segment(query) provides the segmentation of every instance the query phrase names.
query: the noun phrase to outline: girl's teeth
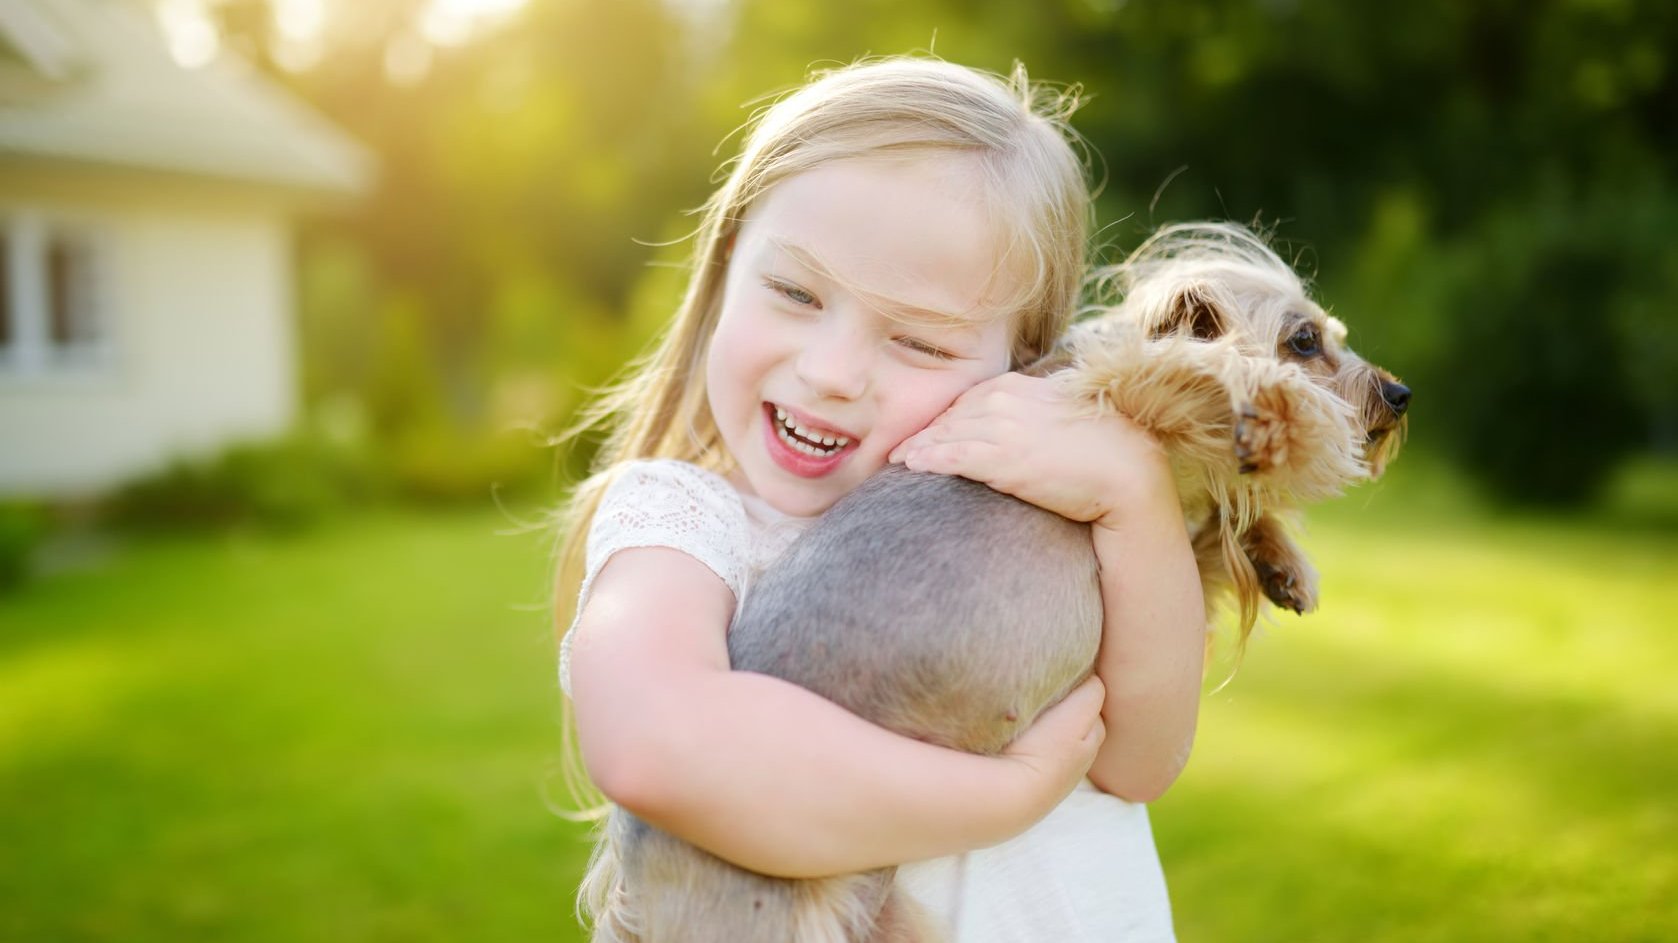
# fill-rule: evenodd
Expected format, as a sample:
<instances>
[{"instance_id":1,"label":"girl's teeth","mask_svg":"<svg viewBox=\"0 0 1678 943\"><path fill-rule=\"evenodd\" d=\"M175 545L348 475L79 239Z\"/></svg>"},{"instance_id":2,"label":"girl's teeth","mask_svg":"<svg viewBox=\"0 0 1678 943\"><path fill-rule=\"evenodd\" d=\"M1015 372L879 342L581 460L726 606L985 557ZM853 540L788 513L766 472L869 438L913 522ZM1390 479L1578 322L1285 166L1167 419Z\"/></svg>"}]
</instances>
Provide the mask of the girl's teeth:
<instances>
[{"instance_id":1,"label":"girl's teeth","mask_svg":"<svg viewBox=\"0 0 1678 943\"><path fill-rule=\"evenodd\" d=\"M777 435L784 444L796 451L815 457L827 457L833 455L837 448L847 444L849 440L844 438L824 440L824 447L818 447L794 437L793 432L784 425L780 425L777 429Z\"/></svg>"},{"instance_id":2,"label":"girl's teeth","mask_svg":"<svg viewBox=\"0 0 1678 943\"><path fill-rule=\"evenodd\" d=\"M796 448L818 456L830 454L832 449L841 448L849 444L850 438L843 436L830 437L818 435L791 418L785 410L777 406L774 411L777 420L784 434L781 438ZM810 442L819 442L826 451L820 450L801 442L791 439L792 433Z\"/></svg>"}]
</instances>

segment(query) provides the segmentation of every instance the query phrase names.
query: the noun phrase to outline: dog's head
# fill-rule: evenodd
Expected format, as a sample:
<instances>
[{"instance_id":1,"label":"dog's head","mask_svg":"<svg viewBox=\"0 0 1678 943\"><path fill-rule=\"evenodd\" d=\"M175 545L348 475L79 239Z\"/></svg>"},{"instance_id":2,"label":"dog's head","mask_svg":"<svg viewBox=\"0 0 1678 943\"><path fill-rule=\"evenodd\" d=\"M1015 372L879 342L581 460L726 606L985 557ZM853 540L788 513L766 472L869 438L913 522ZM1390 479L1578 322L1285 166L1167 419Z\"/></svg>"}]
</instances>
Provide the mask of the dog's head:
<instances>
[{"instance_id":1,"label":"dog's head","mask_svg":"<svg viewBox=\"0 0 1678 943\"><path fill-rule=\"evenodd\" d=\"M1302 372L1316 388L1346 404L1338 412L1346 422L1334 435L1350 440L1368 477L1379 476L1402 442L1411 391L1391 373L1362 359L1348 346L1346 326L1313 302L1298 275L1257 235L1242 226L1223 223L1191 223L1164 227L1106 276L1124 298L1113 313L1157 338L1170 336L1235 345L1251 356L1274 359L1279 365Z\"/></svg>"}]
</instances>

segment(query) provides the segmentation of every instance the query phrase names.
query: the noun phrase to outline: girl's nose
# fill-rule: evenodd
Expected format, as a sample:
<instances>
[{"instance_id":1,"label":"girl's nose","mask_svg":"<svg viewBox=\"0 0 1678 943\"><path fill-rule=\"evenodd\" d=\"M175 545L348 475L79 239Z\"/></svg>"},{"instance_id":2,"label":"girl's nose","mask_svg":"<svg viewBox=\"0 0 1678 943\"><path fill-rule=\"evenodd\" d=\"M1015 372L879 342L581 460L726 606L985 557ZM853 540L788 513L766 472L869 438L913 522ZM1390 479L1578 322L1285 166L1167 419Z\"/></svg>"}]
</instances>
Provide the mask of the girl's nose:
<instances>
[{"instance_id":1,"label":"girl's nose","mask_svg":"<svg viewBox=\"0 0 1678 943\"><path fill-rule=\"evenodd\" d=\"M795 363L796 373L818 396L842 399L856 399L865 393L870 382L873 348L869 340L852 331L830 330L818 333L802 350Z\"/></svg>"}]
</instances>

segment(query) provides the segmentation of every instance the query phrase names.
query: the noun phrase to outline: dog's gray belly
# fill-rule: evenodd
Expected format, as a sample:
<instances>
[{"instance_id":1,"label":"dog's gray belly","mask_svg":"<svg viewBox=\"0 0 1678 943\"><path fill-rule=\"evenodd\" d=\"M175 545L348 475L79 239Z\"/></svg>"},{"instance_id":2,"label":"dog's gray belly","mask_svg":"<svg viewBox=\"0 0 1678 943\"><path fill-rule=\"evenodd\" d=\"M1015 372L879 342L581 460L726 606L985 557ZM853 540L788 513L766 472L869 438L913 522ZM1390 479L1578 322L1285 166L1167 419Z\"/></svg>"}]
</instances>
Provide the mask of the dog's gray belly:
<instances>
[{"instance_id":1,"label":"dog's gray belly","mask_svg":"<svg viewBox=\"0 0 1678 943\"><path fill-rule=\"evenodd\" d=\"M927 741L973 752L994 753L1090 672L1099 643L1102 611L1089 529L965 479L914 473L894 466L879 473L834 506L752 585L728 635L732 667L776 676L801 685L882 726ZM750 943L792 940L812 908L879 914L892 893L892 869L816 881L775 880L737 868L615 809L608 830L621 858L624 891L636 899L642 943Z\"/></svg>"},{"instance_id":2,"label":"dog's gray belly","mask_svg":"<svg viewBox=\"0 0 1678 943\"><path fill-rule=\"evenodd\" d=\"M920 739L973 752L994 753L1090 671L1099 641L1102 610L1089 528L962 478L916 473L894 465L877 474L833 507L752 585L728 637L731 666L793 681L880 725Z\"/></svg>"}]
</instances>

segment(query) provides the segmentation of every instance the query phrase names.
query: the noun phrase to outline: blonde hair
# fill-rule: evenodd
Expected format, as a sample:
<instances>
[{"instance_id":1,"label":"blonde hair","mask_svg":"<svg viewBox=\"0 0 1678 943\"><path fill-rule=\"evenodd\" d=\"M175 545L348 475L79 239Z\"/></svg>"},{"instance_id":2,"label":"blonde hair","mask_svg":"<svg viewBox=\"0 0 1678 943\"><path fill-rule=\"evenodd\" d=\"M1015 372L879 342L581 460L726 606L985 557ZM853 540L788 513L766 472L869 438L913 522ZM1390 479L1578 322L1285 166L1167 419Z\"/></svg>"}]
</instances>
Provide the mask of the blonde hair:
<instances>
[{"instance_id":1,"label":"blonde hair","mask_svg":"<svg viewBox=\"0 0 1678 943\"><path fill-rule=\"evenodd\" d=\"M990 209L1024 286L1010 307L1017 313L1012 355L1016 365L1029 362L1048 350L1067 326L1076 307L1084 266L1091 203L1083 166L1066 120L1078 104L1077 88L1058 90L1032 84L1019 63L1006 78L933 59L893 56L815 74L809 83L758 112L724 182L702 208L687 291L659 345L587 409L567 438L600 426L609 430L587 477L560 511L554 604L558 626L563 629L584 570L586 534L617 466L637 459L674 458L722 472L730 462L709 411L704 370L708 344L717 322L731 243L751 206L779 182L836 160L957 154L976 156ZM576 760L567 700L565 776L574 799L599 802Z\"/></svg>"}]
</instances>

